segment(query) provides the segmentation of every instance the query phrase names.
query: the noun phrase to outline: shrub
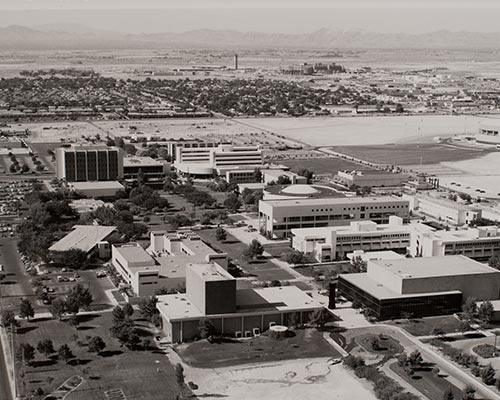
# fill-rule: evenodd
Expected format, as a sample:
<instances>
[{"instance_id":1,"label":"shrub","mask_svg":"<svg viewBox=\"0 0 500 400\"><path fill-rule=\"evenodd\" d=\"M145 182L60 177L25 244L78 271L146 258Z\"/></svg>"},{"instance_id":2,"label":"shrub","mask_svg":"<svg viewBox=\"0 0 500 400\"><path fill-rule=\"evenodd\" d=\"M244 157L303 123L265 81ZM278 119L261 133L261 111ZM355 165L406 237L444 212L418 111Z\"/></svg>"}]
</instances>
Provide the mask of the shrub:
<instances>
[{"instance_id":1,"label":"shrub","mask_svg":"<svg viewBox=\"0 0 500 400\"><path fill-rule=\"evenodd\" d=\"M483 358L491 358L496 357L496 350L494 346L489 344L482 344L476 346L472 349L476 354Z\"/></svg>"}]
</instances>

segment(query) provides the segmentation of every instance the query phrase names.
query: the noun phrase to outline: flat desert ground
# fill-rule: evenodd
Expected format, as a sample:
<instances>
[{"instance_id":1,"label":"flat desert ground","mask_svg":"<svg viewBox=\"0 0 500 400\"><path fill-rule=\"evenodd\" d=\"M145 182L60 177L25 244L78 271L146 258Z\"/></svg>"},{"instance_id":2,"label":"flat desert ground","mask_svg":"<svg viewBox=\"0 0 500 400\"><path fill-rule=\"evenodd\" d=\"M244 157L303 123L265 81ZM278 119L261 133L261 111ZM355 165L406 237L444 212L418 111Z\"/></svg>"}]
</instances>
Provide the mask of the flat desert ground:
<instances>
[{"instance_id":1,"label":"flat desert ground","mask_svg":"<svg viewBox=\"0 0 500 400\"><path fill-rule=\"evenodd\" d=\"M328 365L328 358L313 358L307 359L283 361L278 363L266 363L255 365L244 365L236 367L209 369L187 368L187 379L196 383L200 388L194 393L201 398L206 397L245 400L265 399L282 400L302 400L311 399L311 392L318 399L343 400L347 399L366 400L376 400L375 396L370 389L370 384L366 381L358 380L340 364L332 366Z\"/></svg>"},{"instance_id":2,"label":"flat desert ground","mask_svg":"<svg viewBox=\"0 0 500 400\"><path fill-rule=\"evenodd\" d=\"M343 117L260 118L239 120L256 128L268 131L315 146L354 145L378 145L392 143L415 143L432 142L434 137L448 137L456 135L471 134L477 133L480 122L486 120L490 121L493 119L471 116L428 115L424 116L381 116L373 117L367 116Z\"/></svg>"}]
</instances>

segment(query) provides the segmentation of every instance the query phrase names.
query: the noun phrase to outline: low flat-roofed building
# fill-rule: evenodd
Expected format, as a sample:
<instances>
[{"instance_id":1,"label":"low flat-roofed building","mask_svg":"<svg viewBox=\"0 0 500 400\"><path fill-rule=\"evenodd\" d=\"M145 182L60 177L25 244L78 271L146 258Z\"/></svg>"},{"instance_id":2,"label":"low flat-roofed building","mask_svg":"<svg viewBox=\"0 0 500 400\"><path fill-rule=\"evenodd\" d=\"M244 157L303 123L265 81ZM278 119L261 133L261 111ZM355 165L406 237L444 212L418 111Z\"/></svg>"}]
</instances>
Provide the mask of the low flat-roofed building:
<instances>
[{"instance_id":1,"label":"low flat-roofed building","mask_svg":"<svg viewBox=\"0 0 500 400\"><path fill-rule=\"evenodd\" d=\"M136 296L140 297L153 295L157 289L165 289L173 291L184 288L186 280L186 267L190 265L199 265L207 263L215 263L224 269L228 267L228 258L226 253L218 253L202 241L200 237L191 231L168 232L164 231L152 231L150 235L150 244L146 250L137 244L131 244L112 246L112 262L115 268L130 287Z\"/></svg>"},{"instance_id":2,"label":"low flat-roofed building","mask_svg":"<svg viewBox=\"0 0 500 400\"><path fill-rule=\"evenodd\" d=\"M389 187L400 186L408 180L408 176L404 174L400 173L376 170L372 171L366 170L361 171L357 170L346 170L344 171L338 171L338 172L334 179L338 182L348 187L354 186L365 187Z\"/></svg>"},{"instance_id":3,"label":"low flat-roofed building","mask_svg":"<svg viewBox=\"0 0 500 400\"><path fill-rule=\"evenodd\" d=\"M163 321L163 331L166 340L174 343L192 340L199 336L199 321L206 318L211 321L217 334L233 336L252 336L267 330L272 325L286 325L308 321L311 313L325 308L298 288L294 286L274 287L258 289L236 289L236 280L217 264L188 265L186 276L187 293L159 296L157 306Z\"/></svg>"},{"instance_id":4,"label":"low flat-roofed building","mask_svg":"<svg viewBox=\"0 0 500 400\"><path fill-rule=\"evenodd\" d=\"M90 199L83 198L85 199L81 199L73 200L69 203L70 207L78 213L82 214L95 211L98 207L109 207L113 208L113 203L106 203L102 200Z\"/></svg>"},{"instance_id":5,"label":"low flat-roofed building","mask_svg":"<svg viewBox=\"0 0 500 400\"><path fill-rule=\"evenodd\" d=\"M141 172L146 180L163 180L166 170L167 163L148 157L130 156L123 159L123 178L129 180L137 180L140 172Z\"/></svg>"},{"instance_id":6,"label":"low flat-roofed building","mask_svg":"<svg viewBox=\"0 0 500 400\"><path fill-rule=\"evenodd\" d=\"M393 260L405 258L404 256L393 251L374 251L366 252L359 250L352 253L347 254L347 258L352 262L359 257L363 262L367 262L371 260Z\"/></svg>"},{"instance_id":7,"label":"low flat-roofed building","mask_svg":"<svg viewBox=\"0 0 500 400\"><path fill-rule=\"evenodd\" d=\"M438 198L427 195L403 195L404 198L410 201L410 209L444 222L454 225L463 225L469 223L481 215L480 211L472 208L464 204L442 198Z\"/></svg>"},{"instance_id":8,"label":"low flat-roofed building","mask_svg":"<svg viewBox=\"0 0 500 400\"><path fill-rule=\"evenodd\" d=\"M410 245L411 235L411 229L410 225L404 225L402 217L390 216L388 224L377 224L372 221L357 221L351 222L349 226L334 226L318 228L303 228L291 230L292 238L292 247L296 250L306 254L312 255L320 262L327 262L335 260L342 260L349 253L360 250L369 252L369 251L392 250L405 254Z\"/></svg>"},{"instance_id":9,"label":"low flat-roofed building","mask_svg":"<svg viewBox=\"0 0 500 400\"><path fill-rule=\"evenodd\" d=\"M418 223L413 232L412 243L409 249L412 256L432 257L437 256L460 254L476 260L487 260L492 256L500 251L500 229L496 226L485 226L481 227L452 230L435 230Z\"/></svg>"},{"instance_id":10,"label":"low flat-roofed building","mask_svg":"<svg viewBox=\"0 0 500 400\"><path fill-rule=\"evenodd\" d=\"M338 287L340 294L351 300L357 300L373 315L380 320L400 318L406 313L412 314L416 317L451 314L460 310L463 303L468 297L473 297L479 300L498 300L500 293L500 271L461 255L439 257L409 258L393 260L368 260L367 273L348 274L339 276Z\"/></svg>"},{"instance_id":11,"label":"low flat-roofed building","mask_svg":"<svg viewBox=\"0 0 500 400\"><path fill-rule=\"evenodd\" d=\"M98 197L107 198L113 197L120 191L125 190L124 186L117 181L94 181L92 182L76 182L68 183L68 188L81 195L86 197L93 198L100 198Z\"/></svg>"},{"instance_id":12,"label":"low flat-roofed building","mask_svg":"<svg viewBox=\"0 0 500 400\"><path fill-rule=\"evenodd\" d=\"M110 246L106 239L116 230L116 226L83 225L73 225L73 230L51 246L49 250L56 261L58 257L57 253L62 253L72 249L77 249L86 253L88 258L96 255L101 258L109 257L110 251Z\"/></svg>"},{"instance_id":13,"label":"low flat-roofed building","mask_svg":"<svg viewBox=\"0 0 500 400\"><path fill-rule=\"evenodd\" d=\"M291 229L308 228L318 228L332 226L347 226L353 221L371 221L381 224L389 224L389 217L394 215L402 218L403 222L407 222L409 217L409 201L398 197L386 196L378 197L355 197L345 198L334 197L278 200L260 200L259 205L259 229L267 235L280 238L291 236Z\"/></svg>"},{"instance_id":14,"label":"low flat-roofed building","mask_svg":"<svg viewBox=\"0 0 500 400\"><path fill-rule=\"evenodd\" d=\"M263 178L264 183L269 184L273 182L276 183L280 177L288 178L290 184L307 184L307 178L297 174L290 171L276 170L269 169L262 172Z\"/></svg>"}]
</instances>

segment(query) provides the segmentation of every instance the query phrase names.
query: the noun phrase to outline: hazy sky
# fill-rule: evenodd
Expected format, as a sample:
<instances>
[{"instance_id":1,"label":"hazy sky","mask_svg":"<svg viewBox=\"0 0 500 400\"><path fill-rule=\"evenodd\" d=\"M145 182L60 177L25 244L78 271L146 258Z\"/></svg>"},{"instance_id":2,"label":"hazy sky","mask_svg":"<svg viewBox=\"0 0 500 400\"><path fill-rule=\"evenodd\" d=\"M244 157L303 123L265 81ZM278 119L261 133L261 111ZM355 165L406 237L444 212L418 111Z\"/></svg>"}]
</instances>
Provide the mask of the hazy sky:
<instances>
[{"instance_id":1,"label":"hazy sky","mask_svg":"<svg viewBox=\"0 0 500 400\"><path fill-rule=\"evenodd\" d=\"M415 33L442 30L462 30L484 32L500 31L500 5L498 0L275 0L0 0L0 26L19 25L35 27L46 24L78 24L101 30L113 30L125 32L179 32L196 29L225 29L230 30L297 33L310 32L323 28L345 30L361 30L379 32L402 32Z\"/></svg>"}]
</instances>

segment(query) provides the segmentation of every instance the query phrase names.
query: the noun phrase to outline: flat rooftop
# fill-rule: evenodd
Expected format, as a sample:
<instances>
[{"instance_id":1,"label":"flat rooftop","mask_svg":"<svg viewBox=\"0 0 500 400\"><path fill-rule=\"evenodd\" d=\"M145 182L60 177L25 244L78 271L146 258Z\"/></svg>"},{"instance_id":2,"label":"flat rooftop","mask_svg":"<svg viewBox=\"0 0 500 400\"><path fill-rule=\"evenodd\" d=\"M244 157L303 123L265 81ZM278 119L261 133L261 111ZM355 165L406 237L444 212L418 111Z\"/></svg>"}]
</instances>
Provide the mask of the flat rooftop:
<instances>
[{"instance_id":1,"label":"flat rooftop","mask_svg":"<svg viewBox=\"0 0 500 400\"><path fill-rule=\"evenodd\" d=\"M125 157L123 161L123 166L126 167L131 167L152 166L163 166L163 163L150 157L146 157L132 156L130 157Z\"/></svg>"},{"instance_id":2,"label":"flat rooftop","mask_svg":"<svg viewBox=\"0 0 500 400\"><path fill-rule=\"evenodd\" d=\"M225 270L221 267L216 264L212 263L210 264L197 264L190 266L191 271L192 271L198 276L205 281L219 281L234 280L236 279Z\"/></svg>"},{"instance_id":3,"label":"flat rooftop","mask_svg":"<svg viewBox=\"0 0 500 400\"><path fill-rule=\"evenodd\" d=\"M369 277L367 273L355 273L353 274L344 274L339 277L342 279L349 282L365 292L380 300L396 299L418 297L424 297L443 294L462 293L457 290L452 291L438 292L412 293L408 294L401 294L385 286L380 282Z\"/></svg>"},{"instance_id":4,"label":"flat rooftop","mask_svg":"<svg viewBox=\"0 0 500 400\"><path fill-rule=\"evenodd\" d=\"M466 205L442 198L438 198L426 195L420 195L422 196L417 196L418 200L421 201L426 201L443 207L447 207L453 209L461 211L472 211L472 209Z\"/></svg>"},{"instance_id":5,"label":"flat rooftop","mask_svg":"<svg viewBox=\"0 0 500 400\"><path fill-rule=\"evenodd\" d=\"M442 230L434 232L433 238L447 242L450 241L450 242L471 241L485 240L500 239L500 235L495 225L491 227L472 228L466 229L453 231L453 230L448 231ZM492 234L489 236L484 236L480 237L480 230L486 228L492 228L490 232Z\"/></svg>"},{"instance_id":6,"label":"flat rooftop","mask_svg":"<svg viewBox=\"0 0 500 400\"><path fill-rule=\"evenodd\" d=\"M267 288L236 290L237 313L221 314L229 316L234 315L245 315L258 314L263 312L272 311L286 312L301 311L323 308L323 306L309 296L304 292L295 286L286 286L282 287L273 287ZM158 300L157 307L161 314L170 320L180 320L197 319L205 317L204 313L191 303L187 294L174 294L170 295L157 296Z\"/></svg>"},{"instance_id":7,"label":"flat rooftop","mask_svg":"<svg viewBox=\"0 0 500 400\"><path fill-rule=\"evenodd\" d=\"M401 198L389 196L384 196L380 197L346 197L338 198L340 197L317 198L290 200L263 200L261 201L268 204L272 207L279 207L283 208L287 207L308 206L318 206L341 205L365 205L389 203L402 203L404 202L409 203L408 201Z\"/></svg>"},{"instance_id":8,"label":"flat rooftop","mask_svg":"<svg viewBox=\"0 0 500 400\"><path fill-rule=\"evenodd\" d=\"M72 231L50 247L49 250L52 251L62 252L73 248L75 249L79 249L87 253L99 242L102 241L113 232L117 228L113 226L83 225L75 225Z\"/></svg>"},{"instance_id":9,"label":"flat rooftop","mask_svg":"<svg viewBox=\"0 0 500 400\"><path fill-rule=\"evenodd\" d=\"M75 189L80 190L103 189L112 189L123 190L124 186L117 181L93 181L89 182L71 182L70 185Z\"/></svg>"},{"instance_id":10,"label":"flat rooftop","mask_svg":"<svg viewBox=\"0 0 500 400\"><path fill-rule=\"evenodd\" d=\"M374 260L370 262L386 269L398 276L405 279L410 279L430 277L455 276L460 275L483 274L488 273L495 274L500 274L499 271L479 262L473 260L462 255L448 255L450 256L406 258L397 260Z\"/></svg>"},{"instance_id":11,"label":"flat rooftop","mask_svg":"<svg viewBox=\"0 0 500 400\"><path fill-rule=\"evenodd\" d=\"M128 261L138 263L151 263L151 265L156 264L154 260L141 246L132 244L127 244L120 246L114 246L117 252Z\"/></svg>"},{"instance_id":12,"label":"flat rooftop","mask_svg":"<svg viewBox=\"0 0 500 400\"><path fill-rule=\"evenodd\" d=\"M369 234L380 233L399 232L410 233L411 229L410 225L401 225L379 224L374 229L366 230L360 230L356 225L352 226L337 226L313 228L300 228L292 229L291 231L294 236L307 237L316 237L321 238L329 235L334 230L338 235Z\"/></svg>"}]
</instances>

